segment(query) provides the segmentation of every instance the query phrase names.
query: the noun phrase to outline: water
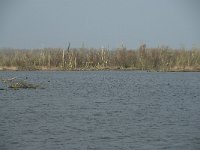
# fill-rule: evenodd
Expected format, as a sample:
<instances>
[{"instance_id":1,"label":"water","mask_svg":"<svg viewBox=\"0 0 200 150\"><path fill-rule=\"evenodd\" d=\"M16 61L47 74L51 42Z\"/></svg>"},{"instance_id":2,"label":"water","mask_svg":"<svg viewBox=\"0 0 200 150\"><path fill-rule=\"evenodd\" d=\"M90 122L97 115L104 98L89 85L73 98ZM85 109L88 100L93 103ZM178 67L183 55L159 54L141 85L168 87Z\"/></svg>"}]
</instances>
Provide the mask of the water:
<instances>
[{"instance_id":1,"label":"water","mask_svg":"<svg viewBox=\"0 0 200 150\"><path fill-rule=\"evenodd\" d=\"M133 72L104 71L100 72L0 72L0 78L6 78L17 77L34 83L41 84L46 89L25 89L15 90L9 89L0 91L0 150L42 150L46 149L51 150L62 150L66 149L73 150L155 150L163 149L178 150L196 150L200 149L200 73L169 73L147 72ZM5 85L0 84L1 87L6 88Z\"/></svg>"}]
</instances>

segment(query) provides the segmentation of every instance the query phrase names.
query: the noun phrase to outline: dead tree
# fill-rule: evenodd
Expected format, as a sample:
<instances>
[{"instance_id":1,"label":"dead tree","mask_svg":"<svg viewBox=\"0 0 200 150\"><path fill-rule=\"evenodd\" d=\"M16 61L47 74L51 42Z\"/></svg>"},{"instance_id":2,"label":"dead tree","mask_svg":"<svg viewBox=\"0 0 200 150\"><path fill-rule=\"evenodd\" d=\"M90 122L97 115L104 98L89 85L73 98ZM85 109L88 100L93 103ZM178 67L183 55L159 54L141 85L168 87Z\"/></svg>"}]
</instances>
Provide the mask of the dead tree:
<instances>
[{"instance_id":1,"label":"dead tree","mask_svg":"<svg viewBox=\"0 0 200 150\"><path fill-rule=\"evenodd\" d=\"M65 67L65 49L63 49L62 58L62 65L64 69ZM69 52L70 48L70 42L68 43L67 52L69 56L69 54L70 50Z\"/></svg>"}]
</instances>

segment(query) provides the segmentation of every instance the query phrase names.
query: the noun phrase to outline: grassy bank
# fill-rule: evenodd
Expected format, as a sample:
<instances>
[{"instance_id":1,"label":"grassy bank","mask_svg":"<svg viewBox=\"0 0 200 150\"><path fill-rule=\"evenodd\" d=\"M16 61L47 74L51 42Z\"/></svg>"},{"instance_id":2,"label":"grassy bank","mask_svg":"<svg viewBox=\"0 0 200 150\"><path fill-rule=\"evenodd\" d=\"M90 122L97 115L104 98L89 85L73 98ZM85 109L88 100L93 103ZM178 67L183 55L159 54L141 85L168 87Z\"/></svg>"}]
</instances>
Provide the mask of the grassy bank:
<instances>
[{"instance_id":1,"label":"grassy bank","mask_svg":"<svg viewBox=\"0 0 200 150\"><path fill-rule=\"evenodd\" d=\"M63 70L75 70L79 71L84 70L136 70L159 71L200 71L200 49L194 48L189 50L183 49L172 49L167 47L153 48L146 48L146 45L142 45L137 49L128 49L124 47L119 48L111 50L104 48L99 49L75 48L68 49L54 48L35 49L30 50L14 49L0 49L0 70Z\"/></svg>"}]
</instances>

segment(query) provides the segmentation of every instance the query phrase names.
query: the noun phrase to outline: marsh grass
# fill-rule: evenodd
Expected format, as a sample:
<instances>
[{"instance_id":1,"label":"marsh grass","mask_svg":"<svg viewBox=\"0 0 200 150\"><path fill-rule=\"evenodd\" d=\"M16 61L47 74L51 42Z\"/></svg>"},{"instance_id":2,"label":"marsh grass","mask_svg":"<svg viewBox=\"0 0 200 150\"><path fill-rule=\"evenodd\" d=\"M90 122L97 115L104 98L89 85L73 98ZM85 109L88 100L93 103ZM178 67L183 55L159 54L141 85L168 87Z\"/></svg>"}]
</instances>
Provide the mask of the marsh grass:
<instances>
[{"instance_id":1,"label":"marsh grass","mask_svg":"<svg viewBox=\"0 0 200 150\"><path fill-rule=\"evenodd\" d=\"M97 49L89 48L72 48L70 49L52 48L36 49L32 50L10 49L0 49L0 70L26 70L30 71L39 70L95 70L137 70L160 71L200 71L200 49L194 48L188 50L184 49L172 49L168 47L148 48L142 44L138 49L128 49L125 47L118 48L113 50L111 50L104 48Z\"/></svg>"}]
</instances>

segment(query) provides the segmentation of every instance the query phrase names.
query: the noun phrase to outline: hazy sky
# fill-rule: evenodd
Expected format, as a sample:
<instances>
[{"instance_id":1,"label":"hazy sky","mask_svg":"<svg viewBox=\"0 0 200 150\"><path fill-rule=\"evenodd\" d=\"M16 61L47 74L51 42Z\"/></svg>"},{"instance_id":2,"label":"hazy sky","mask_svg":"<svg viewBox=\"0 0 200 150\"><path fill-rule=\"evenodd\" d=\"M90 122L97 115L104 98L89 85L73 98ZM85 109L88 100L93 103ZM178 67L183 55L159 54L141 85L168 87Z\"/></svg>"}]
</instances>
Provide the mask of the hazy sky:
<instances>
[{"instance_id":1,"label":"hazy sky","mask_svg":"<svg viewBox=\"0 0 200 150\"><path fill-rule=\"evenodd\" d=\"M129 48L137 48L142 42L146 43L148 47L156 47L160 45L163 45L175 48L183 47L190 48L194 46L200 47L200 0L0 0L0 47L19 48L31 48L54 47L65 47L67 42L71 42L71 47L81 47L83 42L86 47L91 47L98 48L103 46L106 47L115 48L120 46L122 42Z\"/></svg>"}]
</instances>

